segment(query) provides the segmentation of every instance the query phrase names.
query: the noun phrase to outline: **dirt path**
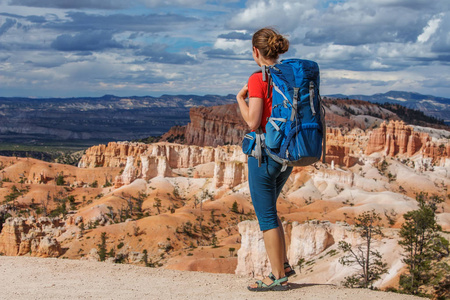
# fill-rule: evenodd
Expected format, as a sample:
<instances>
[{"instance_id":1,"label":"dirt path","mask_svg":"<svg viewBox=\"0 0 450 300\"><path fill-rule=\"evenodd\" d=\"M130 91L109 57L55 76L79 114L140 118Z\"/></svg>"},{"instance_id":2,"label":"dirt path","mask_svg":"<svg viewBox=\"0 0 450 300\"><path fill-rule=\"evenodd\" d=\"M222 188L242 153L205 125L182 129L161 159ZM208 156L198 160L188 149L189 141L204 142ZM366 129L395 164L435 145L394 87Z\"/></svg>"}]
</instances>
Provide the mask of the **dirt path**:
<instances>
[{"instance_id":1,"label":"dirt path","mask_svg":"<svg viewBox=\"0 0 450 300\"><path fill-rule=\"evenodd\" d=\"M340 288L332 285L308 285L291 283L291 290L284 292L278 292L256 293L247 291L246 286L254 280L229 274L214 274L198 272L185 272L161 269L148 268L130 265L62 259L25 257L16 257L0 256L0 282L1 288L0 295L2 299L161 299L165 300L172 299L275 299L281 297L286 299L319 300L339 299L346 300L384 300L423 299L417 297L366 290Z\"/></svg>"}]
</instances>

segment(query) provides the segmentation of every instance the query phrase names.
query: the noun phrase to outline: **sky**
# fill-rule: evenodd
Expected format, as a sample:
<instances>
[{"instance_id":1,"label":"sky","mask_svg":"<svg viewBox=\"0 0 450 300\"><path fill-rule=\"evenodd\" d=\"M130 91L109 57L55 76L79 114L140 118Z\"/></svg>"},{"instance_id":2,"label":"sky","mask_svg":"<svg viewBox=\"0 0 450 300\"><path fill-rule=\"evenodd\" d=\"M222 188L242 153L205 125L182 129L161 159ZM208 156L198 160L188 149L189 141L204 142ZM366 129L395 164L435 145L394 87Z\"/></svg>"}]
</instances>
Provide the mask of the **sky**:
<instances>
[{"instance_id":1,"label":"sky","mask_svg":"<svg viewBox=\"0 0 450 300\"><path fill-rule=\"evenodd\" d=\"M8 0L0 0L0 97L94 97L110 94L120 96L151 96L189 94L201 95L210 94L221 95L236 94L258 67L252 59L251 37L254 32L263 27L275 28L290 40L290 50L280 58L300 58L317 61L321 71L321 94L372 94L398 90L450 98L450 0L263 0Z\"/></svg>"}]
</instances>

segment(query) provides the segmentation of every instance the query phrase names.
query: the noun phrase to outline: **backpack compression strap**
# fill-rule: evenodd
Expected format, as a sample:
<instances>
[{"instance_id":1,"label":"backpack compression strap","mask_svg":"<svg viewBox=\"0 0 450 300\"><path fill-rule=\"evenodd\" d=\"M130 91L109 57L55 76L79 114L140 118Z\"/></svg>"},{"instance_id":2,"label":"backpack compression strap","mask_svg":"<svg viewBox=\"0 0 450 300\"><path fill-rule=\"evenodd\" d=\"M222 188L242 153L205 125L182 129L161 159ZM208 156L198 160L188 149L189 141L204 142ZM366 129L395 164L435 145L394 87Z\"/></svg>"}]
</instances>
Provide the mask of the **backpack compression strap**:
<instances>
[{"instance_id":1,"label":"backpack compression strap","mask_svg":"<svg viewBox=\"0 0 450 300\"><path fill-rule=\"evenodd\" d=\"M252 156L256 158L258 161L258 167L261 167L262 155L263 155L262 150L263 144L264 146L265 136L260 126L255 132L256 144L254 149L252 152Z\"/></svg>"}]
</instances>

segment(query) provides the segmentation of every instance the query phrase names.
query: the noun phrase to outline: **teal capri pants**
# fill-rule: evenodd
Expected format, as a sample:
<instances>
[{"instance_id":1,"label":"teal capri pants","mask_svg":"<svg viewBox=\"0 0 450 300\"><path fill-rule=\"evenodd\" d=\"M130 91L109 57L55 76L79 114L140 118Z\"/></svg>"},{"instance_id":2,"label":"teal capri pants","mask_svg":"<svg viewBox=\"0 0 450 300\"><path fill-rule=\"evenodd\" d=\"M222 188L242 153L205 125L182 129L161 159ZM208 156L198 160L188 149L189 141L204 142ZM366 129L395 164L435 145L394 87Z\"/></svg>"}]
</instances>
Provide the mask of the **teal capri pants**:
<instances>
[{"instance_id":1,"label":"teal capri pants","mask_svg":"<svg viewBox=\"0 0 450 300\"><path fill-rule=\"evenodd\" d=\"M250 155L248 159L248 178L251 197L261 232L278 227L278 218L276 206L277 199L283 187L292 171L293 167L289 167L281 173L282 165L278 163L268 156L264 155L262 158L261 167L258 167L258 160Z\"/></svg>"}]
</instances>

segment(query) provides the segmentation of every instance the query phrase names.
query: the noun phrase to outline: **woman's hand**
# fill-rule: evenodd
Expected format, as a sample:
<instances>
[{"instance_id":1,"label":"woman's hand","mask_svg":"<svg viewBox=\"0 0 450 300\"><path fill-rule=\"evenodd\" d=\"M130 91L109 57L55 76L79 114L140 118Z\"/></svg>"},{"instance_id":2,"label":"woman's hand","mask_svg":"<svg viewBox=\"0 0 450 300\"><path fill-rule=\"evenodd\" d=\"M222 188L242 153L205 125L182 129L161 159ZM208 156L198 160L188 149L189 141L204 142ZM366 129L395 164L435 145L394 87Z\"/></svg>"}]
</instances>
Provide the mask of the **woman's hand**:
<instances>
[{"instance_id":1,"label":"woman's hand","mask_svg":"<svg viewBox=\"0 0 450 300\"><path fill-rule=\"evenodd\" d=\"M243 88L239 91L236 97L238 101L241 100L245 100L247 98L248 94L248 86L246 83Z\"/></svg>"}]
</instances>

